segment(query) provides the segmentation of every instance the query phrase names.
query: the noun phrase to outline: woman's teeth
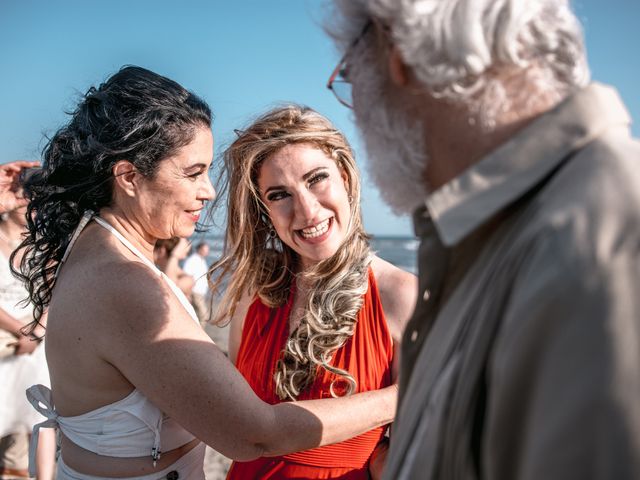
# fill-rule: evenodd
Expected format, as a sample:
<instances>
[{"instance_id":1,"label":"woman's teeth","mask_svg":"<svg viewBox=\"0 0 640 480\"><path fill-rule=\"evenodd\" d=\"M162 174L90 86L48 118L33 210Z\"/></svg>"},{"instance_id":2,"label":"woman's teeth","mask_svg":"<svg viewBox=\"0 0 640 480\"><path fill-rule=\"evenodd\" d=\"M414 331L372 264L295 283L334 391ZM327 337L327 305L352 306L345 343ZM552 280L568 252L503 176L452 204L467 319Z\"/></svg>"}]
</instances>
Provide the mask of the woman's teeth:
<instances>
[{"instance_id":1,"label":"woman's teeth","mask_svg":"<svg viewBox=\"0 0 640 480\"><path fill-rule=\"evenodd\" d=\"M322 235L328 231L330 219L326 219L326 220L314 226L310 227L300 230L302 237L308 239L317 237Z\"/></svg>"}]
</instances>

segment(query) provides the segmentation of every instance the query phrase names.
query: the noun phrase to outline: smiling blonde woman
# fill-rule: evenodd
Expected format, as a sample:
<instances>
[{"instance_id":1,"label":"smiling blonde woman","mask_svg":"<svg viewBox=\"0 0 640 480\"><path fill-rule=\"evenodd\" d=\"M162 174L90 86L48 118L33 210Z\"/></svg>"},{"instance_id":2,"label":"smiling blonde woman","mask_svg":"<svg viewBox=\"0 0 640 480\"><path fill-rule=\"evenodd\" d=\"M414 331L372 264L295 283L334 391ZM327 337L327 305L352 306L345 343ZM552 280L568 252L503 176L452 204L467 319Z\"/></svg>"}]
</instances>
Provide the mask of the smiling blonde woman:
<instances>
[{"instance_id":1,"label":"smiling blonde woman","mask_svg":"<svg viewBox=\"0 0 640 480\"><path fill-rule=\"evenodd\" d=\"M391 385L395 378L394 360L404 323L413 308L416 288L414 276L373 255L363 228L360 209L360 182L352 151L343 135L325 118L311 109L294 105L276 109L265 114L243 131L225 153L225 171L229 188L225 253L212 270L215 290L229 282L218 309L218 322L231 321L230 356L256 393L268 403L319 398L342 397ZM384 428L377 428L342 443L291 455L234 463L228 478L325 478L368 479L372 455L385 452Z\"/></svg>"}]
</instances>

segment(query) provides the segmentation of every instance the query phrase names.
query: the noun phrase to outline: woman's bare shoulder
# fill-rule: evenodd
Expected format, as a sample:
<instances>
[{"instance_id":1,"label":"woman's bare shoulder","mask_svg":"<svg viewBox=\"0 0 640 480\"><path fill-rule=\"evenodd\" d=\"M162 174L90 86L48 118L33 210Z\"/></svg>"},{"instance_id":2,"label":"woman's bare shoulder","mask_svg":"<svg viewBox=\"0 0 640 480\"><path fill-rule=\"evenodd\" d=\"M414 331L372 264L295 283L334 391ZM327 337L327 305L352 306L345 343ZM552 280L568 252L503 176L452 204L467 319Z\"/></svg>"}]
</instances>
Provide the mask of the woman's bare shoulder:
<instances>
[{"instance_id":1,"label":"woman's bare shoulder","mask_svg":"<svg viewBox=\"0 0 640 480\"><path fill-rule=\"evenodd\" d=\"M143 263L135 261L112 261L102 266L104 300L120 311L137 310L156 313L169 309L172 292L168 286L167 282L163 277Z\"/></svg>"},{"instance_id":2,"label":"woman's bare shoulder","mask_svg":"<svg viewBox=\"0 0 640 480\"><path fill-rule=\"evenodd\" d=\"M126 338L151 339L161 331L171 326L173 321L194 323L169 286L166 279L155 270L136 259L130 259L122 256L120 252L114 252L107 248L99 249L97 244L95 249L78 249L78 254L66 267L69 271L62 271L62 284L56 287L56 294L78 304L79 310L83 312L84 322L103 334L103 339L114 338L113 332L122 332L114 340L127 342Z\"/></svg>"},{"instance_id":3,"label":"woman's bare shoulder","mask_svg":"<svg viewBox=\"0 0 640 480\"><path fill-rule=\"evenodd\" d=\"M399 338L415 307L417 295L417 277L411 273L401 269L375 255L371 265L375 276L382 304L388 324L394 338Z\"/></svg>"},{"instance_id":4,"label":"woman's bare shoulder","mask_svg":"<svg viewBox=\"0 0 640 480\"><path fill-rule=\"evenodd\" d=\"M243 318L246 316L248 310L255 300L256 300L257 296L256 292L247 290L243 292L238 303L236 311L238 315Z\"/></svg>"}]
</instances>

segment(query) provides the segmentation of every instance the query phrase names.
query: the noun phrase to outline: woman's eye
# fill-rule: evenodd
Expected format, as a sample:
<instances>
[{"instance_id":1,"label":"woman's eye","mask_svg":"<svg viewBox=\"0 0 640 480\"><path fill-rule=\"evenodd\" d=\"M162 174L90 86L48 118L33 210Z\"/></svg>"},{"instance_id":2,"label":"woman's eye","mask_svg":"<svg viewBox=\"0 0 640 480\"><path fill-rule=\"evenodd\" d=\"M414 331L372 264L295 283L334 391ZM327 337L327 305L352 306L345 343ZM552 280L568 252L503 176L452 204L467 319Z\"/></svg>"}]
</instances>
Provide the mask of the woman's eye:
<instances>
[{"instance_id":1,"label":"woman's eye","mask_svg":"<svg viewBox=\"0 0 640 480\"><path fill-rule=\"evenodd\" d=\"M330 174L326 173L318 173L309 179L309 184L312 185L321 181L328 178Z\"/></svg>"},{"instance_id":2,"label":"woman's eye","mask_svg":"<svg viewBox=\"0 0 640 480\"><path fill-rule=\"evenodd\" d=\"M279 192L273 192L267 195L267 199L270 201L277 201L282 199L286 197L288 193L281 191L277 191Z\"/></svg>"}]
</instances>

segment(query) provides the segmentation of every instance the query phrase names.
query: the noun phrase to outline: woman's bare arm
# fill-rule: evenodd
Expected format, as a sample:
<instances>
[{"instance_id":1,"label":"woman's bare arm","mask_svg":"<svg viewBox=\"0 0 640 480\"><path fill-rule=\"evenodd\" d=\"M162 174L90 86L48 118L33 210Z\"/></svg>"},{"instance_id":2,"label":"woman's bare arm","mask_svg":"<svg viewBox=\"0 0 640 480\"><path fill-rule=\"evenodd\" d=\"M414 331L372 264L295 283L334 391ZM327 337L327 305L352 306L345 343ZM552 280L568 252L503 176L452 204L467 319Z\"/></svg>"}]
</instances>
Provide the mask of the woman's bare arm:
<instances>
[{"instance_id":1,"label":"woman's bare arm","mask_svg":"<svg viewBox=\"0 0 640 480\"><path fill-rule=\"evenodd\" d=\"M402 338L406 325L415 308L418 284L416 276L403 270L375 256L372 265L377 281L385 318L394 343L393 378L397 380L399 372L399 355ZM377 480L382 478L384 468L389 447L389 437L384 437L382 441L377 445L371 457L369 465L369 472L372 479Z\"/></svg>"},{"instance_id":2,"label":"woman's bare arm","mask_svg":"<svg viewBox=\"0 0 640 480\"><path fill-rule=\"evenodd\" d=\"M397 379L399 367L399 356L401 341L406 325L412 314L416 305L418 284L416 276L397 267L378 257L374 257L372 266L378 285L379 292L388 327L394 342L394 356L393 373L394 379Z\"/></svg>"},{"instance_id":3,"label":"woman's bare arm","mask_svg":"<svg viewBox=\"0 0 640 480\"><path fill-rule=\"evenodd\" d=\"M389 387L382 391L361 393L348 398L332 399L270 405L260 400L240 374L197 324L188 316L173 294L160 279L139 269L127 275L127 282L113 283L110 294L119 299L116 315L109 315L111 321L102 338L109 340L101 346L99 353L160 408L199 438L230 458L248 460L261 456L283 454L341 441L392 421L396 407L396 387ZM131 291L138 292L132 299Z\"/></svg>"}]
</instances>

